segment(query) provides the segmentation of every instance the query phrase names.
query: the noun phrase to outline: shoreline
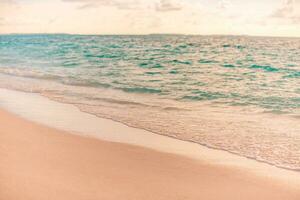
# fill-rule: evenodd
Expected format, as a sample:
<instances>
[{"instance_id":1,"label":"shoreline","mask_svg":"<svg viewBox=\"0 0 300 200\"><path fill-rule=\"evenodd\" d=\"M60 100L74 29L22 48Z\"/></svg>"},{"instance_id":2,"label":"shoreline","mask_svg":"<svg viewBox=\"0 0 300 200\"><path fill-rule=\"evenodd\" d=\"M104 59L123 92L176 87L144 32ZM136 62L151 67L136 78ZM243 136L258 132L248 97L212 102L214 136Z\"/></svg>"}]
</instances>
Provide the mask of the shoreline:
<instances>
[{"instance_id":1,"label":"shoreline","mask_svg":"<svg viewBox=\"0 0 300 200\"><path fill-rule=\"evenodd\" d=\"M289 200L300 199L300 189L292 183L288 184L273 180L269 177L257 176L245 170L222 165L212 164L203 160L197 160L178 155L132 145L98 140L93 138L70 134L67 132L31 122L8 112L0 109L1 130L0 167L0 197L7 200L34 200L53 199L62 200L68 199L81 200L104 199L210 199L234 200L243 199L280 200L285 199Z\"/></svg>"},{"instance_id":2,"label":"shoreline","mask_svg":"<svg viewBox=\"0 0 300 200\"><path fill-rule=\"evenodd\" d=\"M143 133L149 132L172 138L207 147L211 149L225 151L240 156L278 167L284 169L295 171L299 171L299 148L292 148L298 146L300 126L297 119L286 115L279 115L261 112L251 112L251 107L247 108L237 107L224 108L200 102L192 105L178 104L172 100L162 101L158 99L136 94L132 96L124 93L122 94L110 89L102 89L68 85L61 84L46 80L43 81L24 77L4 76L1 75L2 87L12 90L19 91L29 95L12 95L10 102L16 96L26 99L30 96L40 95L46 98L30 98L38 104L44 104L39 101L53 101L61 103L60 106L55 106L55 113L61 114L61 109L67 108L79 118L89 119L96 118L85 115L85 117L80 116L79 112L75 112L69 105L74 106L83 113L87 113L98 118L103 118L112 125L121 123L123 127L129 130L126 126L141 129ZM18 114L19 110L24 110L25 114L25 118L32 119L30 108L37 107L28 100L24 106L19 106L15 113ZM138 108L127 102L142 102L143 106L158 106L159 109L150 112L151 108ZM75 128L69 125L61 124L62 127L75 132L80 132L85 134L86 130ZM64 89L66 94L75 92L74 99L72 99L72 95L64 95L60 94ZM57 125L55 122L51 124L45 119L42 123L50 126ZM90 135L98 137L98 130L92 130ZM97 99L90 102L87 98L91 93L100 95L91 96L91 99ZM164 111L168 108L178 108L178 111ZM190 106L199 108L192 112ZM47 103L45 107L52 106L52 103ZM2 98L6 99L6 94L2 94ZM20 102L15 101L11 107ZM180 112L186 109L186 114ZM276 146L276 152L271 150ZM149 97L149 101L143 101ZM100 131L103 128L98 125ZM40 84L45 86L39 88ZM110 120L117 123L112 124ZM40 117L36 117L38 122ZM144 146L143 141L139 141ZM90 125L94 127L95 123ZM82 98L86 100L79 100Z\"/></svg>"},{"instance_id":3,"label":"shoreline","mask_svg":"<svg viewBox=\"0 0 300 200\"><path fill-rule=\"evenodd\" d=\"M296 181L300 180L300 173L296 170L279 167L270 163L239 155L222 149L214 148L191 141L183 140L168 136L159 134L143 129L126 125L126 124L108 118L104 118L82 111L76 105L61 102L53 100L39 93L32 93L9 89L0 88L0 108L24 119L45 126L68 132L77 135L112 142L122 143L151 149L162 152L180 155L198 160L199 159L215 164L220 164L232 167L241 167L251 172L258 173L261 175L269 175L281 179L283 178L282 173L290 178L297 177ZM22 101L17 100L22 99ZM286 180L291 181L291 179Z\"/></svg>"},{"instance_id":4,"label":"shoreline","mask_svg":"<svg viewBox=\"0 0 300 200\"><path fill-rule=\"evenodd\" d=\"M201 156L206 155L206 160L213 163L219 159L222 164L237 167L242 166L250 171L254 171L263 166L267 172L271 169L288 171L293 175L300 175L299 171L297 170L277 166L267 162L248 157L222 149L211 147L207 145L198 143L191 141L179 139L178 138L153 132L148 130L128 125L113 119L102 117L83 111L75 105L54 100L39 93L27 92L12 89L0 88L0 108L30 121L43 125L72 133L77 135L89 137L112 142L122 143L144 147L168 153L182 155L193 159L197 159ZM22 98L22 102L17 100ZM169 147L175 146L174 149Z\"/></svg>"}]
</instances>

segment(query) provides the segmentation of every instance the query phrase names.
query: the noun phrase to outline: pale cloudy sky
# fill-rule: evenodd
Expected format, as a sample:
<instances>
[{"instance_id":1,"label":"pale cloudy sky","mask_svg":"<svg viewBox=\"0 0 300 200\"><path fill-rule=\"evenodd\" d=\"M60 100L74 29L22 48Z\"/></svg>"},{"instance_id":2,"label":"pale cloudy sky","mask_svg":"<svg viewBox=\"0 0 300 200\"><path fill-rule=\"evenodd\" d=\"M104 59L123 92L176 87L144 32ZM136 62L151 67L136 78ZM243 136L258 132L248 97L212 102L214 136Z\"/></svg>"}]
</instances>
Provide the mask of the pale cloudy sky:
<instances>
[{"instance_id":1,"label":"pale cloudy sky","mask_svg":"<svg viewBox=\"0 0 300 200\"><path fill-rule=\"evenodd\" d=\"M300 36L300 0L0 0L0 33L69 33L92 34L138 34L161 33L198 34L236 34L259 35L282 36Z\"/></svg>"}]
</instances>

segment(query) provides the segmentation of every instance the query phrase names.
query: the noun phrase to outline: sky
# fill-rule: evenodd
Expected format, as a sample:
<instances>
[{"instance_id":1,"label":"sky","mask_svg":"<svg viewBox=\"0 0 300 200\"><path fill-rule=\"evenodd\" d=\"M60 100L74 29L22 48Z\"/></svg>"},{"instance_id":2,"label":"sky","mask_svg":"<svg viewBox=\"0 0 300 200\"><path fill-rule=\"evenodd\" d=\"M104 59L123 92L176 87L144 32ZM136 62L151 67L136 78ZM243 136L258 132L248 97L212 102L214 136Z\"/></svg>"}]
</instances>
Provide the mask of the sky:
<instances>
[{"instance_id":1,"label":"sky","mask_svg":"<svg viewBox=\"0 0 300 200\"><path fill-rule=\"evenodd\" d=\"M182 34L193 34L208 35L212 34L274 36L285 36L300 37L300 0L0 0L0 34L15 33L61 33L84 34L151 34L155 33Z\"/></svg>"}]
</instances>

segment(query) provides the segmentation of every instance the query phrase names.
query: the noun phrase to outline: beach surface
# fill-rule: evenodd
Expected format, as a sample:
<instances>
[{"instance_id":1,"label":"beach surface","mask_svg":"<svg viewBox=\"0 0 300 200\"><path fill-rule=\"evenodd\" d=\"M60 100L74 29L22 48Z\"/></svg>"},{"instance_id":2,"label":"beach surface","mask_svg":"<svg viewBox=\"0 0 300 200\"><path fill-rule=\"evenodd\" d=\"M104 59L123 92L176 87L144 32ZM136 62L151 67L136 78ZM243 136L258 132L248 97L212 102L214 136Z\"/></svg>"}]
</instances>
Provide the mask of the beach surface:
<instances>
[{"instance_id":1,"label":"beach surface","mask_svg":"<svg viewBox=\"0 0 300 200\"><path fill-rule=\"evenodd\" d=\"M166 153L132 145L111 142L69 134L70 133L31 122L0 109L0 200L46 200L50 199L61 200L93 200L100 199L111 200L127 199L125 200L142 199L147 200L174 199L239 200L300 200L300 189L295 185L284 184L269 177L257 176L242 169L219 165L212 165L204 161L192 159L178 155Z\"/></svg>"}]
</instances>

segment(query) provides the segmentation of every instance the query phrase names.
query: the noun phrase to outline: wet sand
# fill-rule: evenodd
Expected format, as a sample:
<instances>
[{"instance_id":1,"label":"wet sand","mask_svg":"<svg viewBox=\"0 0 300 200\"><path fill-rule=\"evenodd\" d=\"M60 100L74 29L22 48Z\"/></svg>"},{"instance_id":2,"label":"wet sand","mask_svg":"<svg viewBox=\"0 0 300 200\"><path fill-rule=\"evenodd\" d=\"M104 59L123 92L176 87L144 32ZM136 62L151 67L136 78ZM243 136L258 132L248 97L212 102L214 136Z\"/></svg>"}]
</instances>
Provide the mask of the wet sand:
<instances>
[{"instance_id":1,"label":"wet sand","mask_svg":"<svg viewBox=\"0 0 300 200\"><path fill-rule=\"evenodd\" d=\"M213 165L202 160L196 160L178 155L166 153L132 145L104 141L70 134L66 132L31 122L2 110L0 112L0 199L7 200L90 200L103 199L108 200L112 199L117 200L123 199L128 200L139 199L148 200L172 199L239 200L300 200L300 190L294 182L290 185L268 177L259 176L242 169L219 165Z\"/></svg>"}]
</instances>

